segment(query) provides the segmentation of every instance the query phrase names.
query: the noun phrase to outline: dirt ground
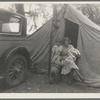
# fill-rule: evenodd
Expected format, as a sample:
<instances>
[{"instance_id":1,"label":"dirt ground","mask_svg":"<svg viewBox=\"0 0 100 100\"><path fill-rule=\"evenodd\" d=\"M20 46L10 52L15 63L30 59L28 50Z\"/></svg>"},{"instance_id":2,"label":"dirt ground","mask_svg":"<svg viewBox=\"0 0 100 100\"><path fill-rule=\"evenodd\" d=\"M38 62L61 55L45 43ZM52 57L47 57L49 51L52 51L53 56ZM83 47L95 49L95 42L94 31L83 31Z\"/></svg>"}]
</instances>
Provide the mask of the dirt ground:
<instances>
[{"instance_id":1,"label":"dirt ground","mask_svg":"<svg viewBox=\"0 0 100 100\"><path fill-rule=\"evenodd\" d=\"M6 89L2 86L3 84L4 83L0 82L0 92L3 93L100 93L100 88L95 88L89 87L81 83L77 82L76 82L71 85L66 84L65 82L61 82L58 84L50 84L48 79L48 75L46 74L30 73L29 71L28 76L26 82L23 83L18 86L17 86L13 88Z\"/></svg>"}]
</instances>

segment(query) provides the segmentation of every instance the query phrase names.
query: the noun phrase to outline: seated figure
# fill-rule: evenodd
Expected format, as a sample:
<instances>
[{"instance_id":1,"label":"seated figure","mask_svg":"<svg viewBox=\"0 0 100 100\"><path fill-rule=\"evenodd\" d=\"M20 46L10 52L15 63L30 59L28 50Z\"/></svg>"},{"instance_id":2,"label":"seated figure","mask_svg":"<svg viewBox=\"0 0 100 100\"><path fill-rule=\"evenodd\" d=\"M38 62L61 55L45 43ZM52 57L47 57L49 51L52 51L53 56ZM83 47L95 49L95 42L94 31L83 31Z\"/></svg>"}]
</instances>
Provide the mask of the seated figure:
<instances>
[{"instance_id":1,"label":"seated figure","mask_svg":"<svg viewBox=\"0 0 100 100\"><path fill-rule=\"evenodd\" d=\"M62 45L62 42L60 42L55 45L54 46L52 50L53 51L52 54L52 58L51 63L53 64L51 64L50 79L51 83L58 83L61 79L62 76L68 76L68 83L72 83L71 82L73 79L73 75L75 71L74 72L74 68L76 70L77 68L77 70L79 69L75 63L77 55L78 56L80 56L80 52L71 45L69 45L70 41L69 38L64 38L63 43Z\"/></svg>"},{"instance_id":2,"label":"seated figure","mask_svg":"<svg viewBox=\"0 0 100 100\"><path fill-rule=\"evenodd\" d=\"M52 51L51 61L51 65L50 78L50 82L53 83L58 83L60 81L61 77L61 71L62 67L61 66L61 62L59 62L61 56L60 55L62 51L62 46L61 41L57 41L55 45L53 46Z\"/></svg>"}]
</instances>

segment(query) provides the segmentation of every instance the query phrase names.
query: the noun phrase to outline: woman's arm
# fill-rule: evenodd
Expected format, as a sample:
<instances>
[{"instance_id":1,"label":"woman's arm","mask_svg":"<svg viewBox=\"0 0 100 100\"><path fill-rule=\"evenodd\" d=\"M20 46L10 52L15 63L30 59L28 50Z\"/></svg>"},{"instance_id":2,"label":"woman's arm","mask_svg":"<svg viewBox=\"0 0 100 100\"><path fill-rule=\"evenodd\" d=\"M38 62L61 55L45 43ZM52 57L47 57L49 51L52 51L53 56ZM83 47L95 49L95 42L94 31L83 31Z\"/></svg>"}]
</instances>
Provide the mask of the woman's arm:
<instances>
[{"instance_id":1,"label":"woman's arm","mask_svg":"<svg viewBox=\"0 0 100 100\"><path fill-rule=\"evenodd\" d=\"M76 49L75 50L77 54L76 54L79 58L81 56L80 52Z\"/></svg>"},{"instance_id":2,"label":"woman's arm","mask_svg":"<svg viewBox=\"0 0 100 100\"><path fill-rule=\"evenodd\" d=\"M77 59L76 58L72 53L70 50L68 52L73 59Z\"/></svg>"},{"instance_id":3,"label":"woman's arm","mask_svg":"<svg viewBox=\"0 0 100 100\"><path fill-rule=\"evenodd\" d=\"M71 53L73 53L75 55L80 56L81 55L79 51L71 45L70 44L70 49Z\"/></svg>"}]
</instances>

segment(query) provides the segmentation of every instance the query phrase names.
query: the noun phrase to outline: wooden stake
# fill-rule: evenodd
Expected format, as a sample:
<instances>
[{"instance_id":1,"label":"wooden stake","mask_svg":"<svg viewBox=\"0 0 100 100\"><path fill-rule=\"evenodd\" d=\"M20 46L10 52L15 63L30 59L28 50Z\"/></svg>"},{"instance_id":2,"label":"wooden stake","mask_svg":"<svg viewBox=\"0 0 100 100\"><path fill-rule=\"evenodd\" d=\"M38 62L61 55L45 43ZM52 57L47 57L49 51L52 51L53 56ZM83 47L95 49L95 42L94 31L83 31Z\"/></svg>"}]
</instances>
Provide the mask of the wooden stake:
<instances>
[{"instance_id":1,"label":"wooden stake","mask_svg":"<svg viewBox=\"0 0 100 100\"><path fill-rule=\"evenodd\" d=\"M55 3L53 6L53 12L52 25L50 36L50 45L49 56L49 60L48 73L50 76L51 64L51 60L52 48L53 35L54 25L56 24L57 18L57 5Z\"/></svg>"}]
</instances>

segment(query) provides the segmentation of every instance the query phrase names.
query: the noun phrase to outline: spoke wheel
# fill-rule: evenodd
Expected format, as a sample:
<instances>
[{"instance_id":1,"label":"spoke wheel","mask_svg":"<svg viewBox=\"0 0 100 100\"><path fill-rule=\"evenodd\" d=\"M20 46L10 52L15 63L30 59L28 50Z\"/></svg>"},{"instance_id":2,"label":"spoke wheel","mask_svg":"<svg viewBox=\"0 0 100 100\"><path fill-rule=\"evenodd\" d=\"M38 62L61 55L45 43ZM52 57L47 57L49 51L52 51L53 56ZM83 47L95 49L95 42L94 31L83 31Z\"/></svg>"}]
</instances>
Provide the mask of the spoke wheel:
<instances>
[{"instance_id":1,"label":"spoke wheel","mask_svg":"<svg viewBox=\"0 0 100 100\"><path fill-rule=\"evenodd\" d=\"M24 56L17 54L15 55L12 56L12 58L11 56L7 62L7 66L6 75L5 80L6 78L6 83L10 86L12 86L10 87L16 86L23 82L26 76L27 66L27 62Z\"/></svg>"}]
</instances>

